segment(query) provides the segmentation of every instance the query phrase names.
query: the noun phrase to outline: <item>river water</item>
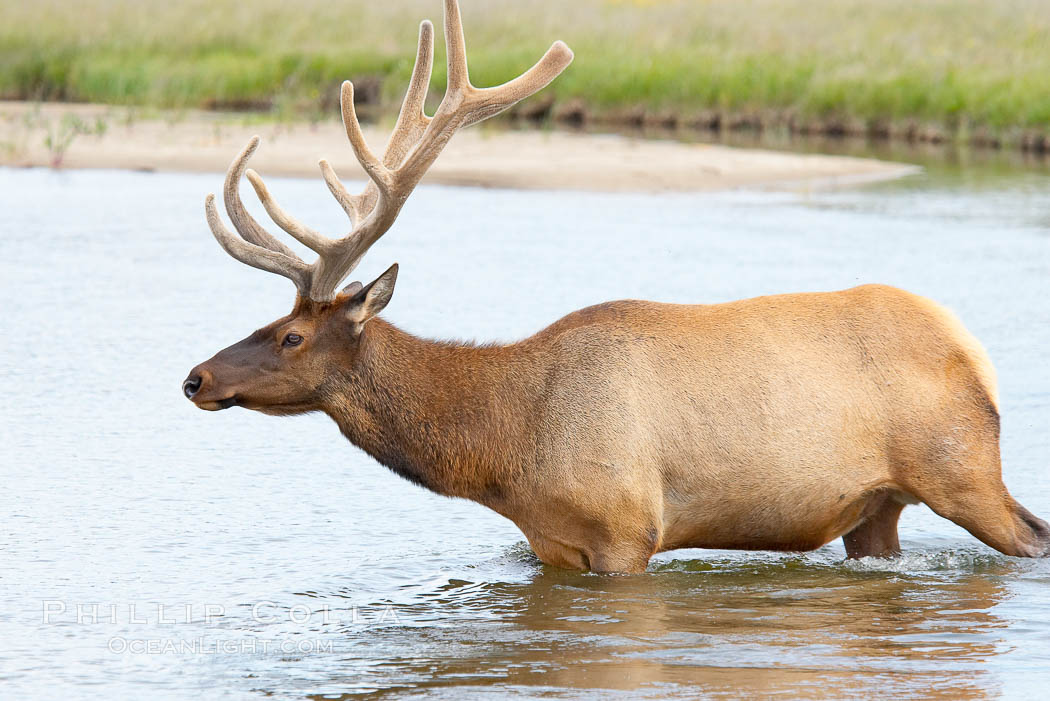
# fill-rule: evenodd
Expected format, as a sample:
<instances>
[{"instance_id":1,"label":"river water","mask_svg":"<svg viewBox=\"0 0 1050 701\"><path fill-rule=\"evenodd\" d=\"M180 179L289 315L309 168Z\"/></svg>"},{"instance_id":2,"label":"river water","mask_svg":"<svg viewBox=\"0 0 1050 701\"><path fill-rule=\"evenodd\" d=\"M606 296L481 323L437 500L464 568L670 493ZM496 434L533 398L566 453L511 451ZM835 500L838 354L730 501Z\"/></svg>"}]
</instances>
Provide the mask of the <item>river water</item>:
<instances>
[{"instance_id":1,"label":"river water","mask_svg":"<svg viewBox=\"0 0 1050 701\"><path fill-rule=\"evenodd\" d=\"M203 221L203 194L221 187L220 175L0 169L0 272L4 327L0 367L6 393L0 430L0 694L7 697L240 698L381 694L459 699L499 692L519 696L645 698L712 696L859 697L943 696L954 698L1042 696L1050 682L1050 562L1003 557L922 506L906 508L901 525L903 557L846 563L840 541L807 555L682 550L657 556L644 576L574 574L540 565L512 524L474 504L437 497L395 476L344 441L327 417L272 418L236 409L215 414L198 411L181 396L180 382L193 365L291 308L293 289L286 280L237 264L217 247ZM844 288L863 282L888 282L934 298L953 308L987 346L1001 376L1004 477L1015 497L1038 515L1050 516L1050 177L1044 172L946 170L893 183L834 192L617 195L422 187L359 271L367 280L398 260L402 274L385 318L424 336L511 340L529 334L576 308L617 297L712 303L767 293ZM341 233L346 223L319 181L274 178L269 185L284 207L324 231Z\"/></svg>"}]
</instances>

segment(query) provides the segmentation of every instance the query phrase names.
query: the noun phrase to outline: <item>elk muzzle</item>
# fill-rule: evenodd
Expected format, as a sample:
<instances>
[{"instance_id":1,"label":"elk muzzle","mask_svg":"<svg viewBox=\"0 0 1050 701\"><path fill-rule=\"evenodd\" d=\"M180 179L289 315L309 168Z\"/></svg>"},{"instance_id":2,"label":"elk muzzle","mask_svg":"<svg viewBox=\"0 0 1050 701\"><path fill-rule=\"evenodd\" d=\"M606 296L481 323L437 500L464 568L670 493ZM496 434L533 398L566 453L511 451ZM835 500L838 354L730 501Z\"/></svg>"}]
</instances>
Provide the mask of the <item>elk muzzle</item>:
<instances>
[{"instance_id":1,"label":"elk muzzle","mask_svg":"<svg viewBox=\"0 0 1050 701\"><path fill-rule=\"evenodd\" d=\"M211 372L202 366L196 366L182 383L182 389L185 396L199 408L207 410L214 411L228 408L236 404L236 396L214 398L216 386L215 379Z\"/></svg>"}]
</instances>

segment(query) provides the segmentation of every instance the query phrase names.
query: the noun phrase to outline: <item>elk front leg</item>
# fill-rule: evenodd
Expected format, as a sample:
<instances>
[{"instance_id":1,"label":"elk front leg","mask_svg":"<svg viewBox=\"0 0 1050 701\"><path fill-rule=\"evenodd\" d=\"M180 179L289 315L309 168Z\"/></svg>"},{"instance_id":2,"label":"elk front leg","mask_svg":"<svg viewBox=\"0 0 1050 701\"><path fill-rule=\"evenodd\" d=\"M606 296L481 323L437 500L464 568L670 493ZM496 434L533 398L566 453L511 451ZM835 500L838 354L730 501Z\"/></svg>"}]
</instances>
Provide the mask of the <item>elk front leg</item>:
<instances>
[{"instance_id":1,"label":"elk front leg","mask_svg":"<svg viewBox=\"0 0 1050 701\"><path fill-rule=\"evenodd\" d=\"M525 535L534 553L543 563L552 566L567 569L586 571L590 569L589 559L581 549L556 540L535 535Z\"/></svg>"},{"instance_id":2,"label":"elk front leg","mask_svg":"<svg viewBox=\"0 0 1050 701\"><path fill-rule=\"evenodd\" d=\"M647 544L626 542L583 544L574 544L557 537L526 533L526 537L535 554L545 564L566 569L604 573L640 573L645 571L655 547Z\"/></svg>"}]
</instances>

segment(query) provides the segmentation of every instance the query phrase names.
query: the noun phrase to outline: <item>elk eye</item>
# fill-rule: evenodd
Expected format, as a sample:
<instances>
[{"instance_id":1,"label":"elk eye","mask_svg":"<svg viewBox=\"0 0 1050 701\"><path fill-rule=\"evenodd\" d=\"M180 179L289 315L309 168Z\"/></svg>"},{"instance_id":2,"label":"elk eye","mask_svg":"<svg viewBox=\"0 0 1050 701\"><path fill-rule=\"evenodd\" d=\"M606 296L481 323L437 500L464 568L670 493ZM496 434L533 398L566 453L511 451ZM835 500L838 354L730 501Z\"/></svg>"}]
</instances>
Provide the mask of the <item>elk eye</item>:
<instances>
[{"instance_id":1,"label":"elk eye","mask_svg":"<svg viewBox=\"0 0 1050 701\"><path fill-rule=\"evenodd\" d=\"M293 333L289 333L284 339L283 344L285 346L297 346L303 341L303 337L301 335Z\"/></svg>"}]
</instances>

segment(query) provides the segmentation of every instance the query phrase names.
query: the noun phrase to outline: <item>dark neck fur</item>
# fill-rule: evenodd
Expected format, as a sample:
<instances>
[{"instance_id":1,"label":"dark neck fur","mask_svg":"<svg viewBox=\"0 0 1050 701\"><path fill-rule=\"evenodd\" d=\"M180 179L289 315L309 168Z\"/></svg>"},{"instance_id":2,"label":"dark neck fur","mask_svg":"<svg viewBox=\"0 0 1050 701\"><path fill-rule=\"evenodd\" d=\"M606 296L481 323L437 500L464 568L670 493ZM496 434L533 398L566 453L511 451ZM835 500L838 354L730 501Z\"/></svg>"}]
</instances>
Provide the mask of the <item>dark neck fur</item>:
<instances>
[{"instance_id":1,"label":"dark neck fur","mask_svg":"<svg viewBox=\"0 0 1050 701\"><path fill-rule=\"evenodd\" d=\"M477 346L427 341L412 336L377 318L367 323L351 368L326 387L325 409L349 440L403 477L439 493L473 499L494 507L503 502L508 490L535 451L533 446L535 407L540 391L536 380L544 375L531 368L538 361L524 346Z\"/></svg>"}]
</instances>

